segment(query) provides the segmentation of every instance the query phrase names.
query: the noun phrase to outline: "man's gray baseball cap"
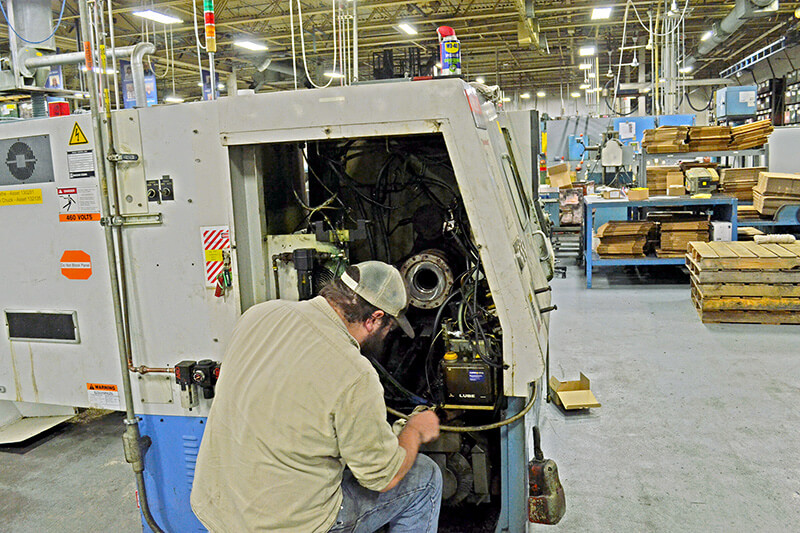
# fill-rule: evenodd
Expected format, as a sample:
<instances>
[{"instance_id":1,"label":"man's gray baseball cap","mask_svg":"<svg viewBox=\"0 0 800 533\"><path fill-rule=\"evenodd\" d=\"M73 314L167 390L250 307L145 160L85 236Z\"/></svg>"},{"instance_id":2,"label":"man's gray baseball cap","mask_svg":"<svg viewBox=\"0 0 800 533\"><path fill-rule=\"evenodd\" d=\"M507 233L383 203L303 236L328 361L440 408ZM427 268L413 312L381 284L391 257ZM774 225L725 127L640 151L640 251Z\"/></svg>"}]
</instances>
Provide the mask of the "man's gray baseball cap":
<instances>
[{"instance_id":1,"label":"man's gray baseball cap","mask_svg":"<svg viewBox=\"0 0 800 533\"><path fill-rule=\"evenodd\" d=\"M341 277L342 282L365 300L396 320L400 327L409 337L414 338L415 333L405 315L405 311L408 305L408 295L405 283L399 271L391 265L378 261L367 261L353 265L359 271L359 281L357 282L345 272Z\"/></svg>"}]
</instances>

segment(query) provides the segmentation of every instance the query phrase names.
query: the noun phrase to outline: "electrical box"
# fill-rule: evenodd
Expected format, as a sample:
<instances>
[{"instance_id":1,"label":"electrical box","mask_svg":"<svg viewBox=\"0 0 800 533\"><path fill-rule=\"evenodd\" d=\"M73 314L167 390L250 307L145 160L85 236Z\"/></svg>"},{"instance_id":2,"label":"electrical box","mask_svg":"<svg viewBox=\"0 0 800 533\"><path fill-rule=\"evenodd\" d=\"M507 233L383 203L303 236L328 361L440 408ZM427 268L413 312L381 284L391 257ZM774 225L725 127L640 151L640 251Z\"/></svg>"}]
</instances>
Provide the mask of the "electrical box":
<instances>
[{"instance_id":1,"label":"electrical box","mask_svg":"<svg viewBox=\"0 0 800 533\"><path fill-rule=\"evenodd\" d=\"M754 84L746 86L726 87L718 90L716 93L716 116L718 121L730 119L754 117L756 113L756 104L757 88Z\"/></svg>"}]
</instances>

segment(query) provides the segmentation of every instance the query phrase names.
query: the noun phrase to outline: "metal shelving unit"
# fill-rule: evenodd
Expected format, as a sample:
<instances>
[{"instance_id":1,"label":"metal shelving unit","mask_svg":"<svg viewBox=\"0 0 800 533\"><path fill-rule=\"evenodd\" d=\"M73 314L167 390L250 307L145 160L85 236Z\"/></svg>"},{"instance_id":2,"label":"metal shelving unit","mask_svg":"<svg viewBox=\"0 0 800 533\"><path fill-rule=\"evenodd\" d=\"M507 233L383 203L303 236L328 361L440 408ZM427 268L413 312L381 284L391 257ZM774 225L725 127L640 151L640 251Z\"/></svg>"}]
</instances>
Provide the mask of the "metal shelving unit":
<instances>
[{"instance_id":1,"label":"metal shelving unit","mask_svg":"<svg viewBox=\"0 0 800 533\"><path fill-rule=\"evenodd\" d=\"M685 265L685 258L663 258L653 257L602 259L592 251L592 241L594 230L595 210L624 207L628 208L628 220L638 220L641 208L668 208L672 207L695 208L712 208L715 213L715 220L729 221L732 225L732 234L736 235L738 230L737 221L737 210L738 202L736 198L725 196L715 196L705 199L684 197L658 197L640 201L618 200L608 200L598 197L589 196L584 198L583 231L583 256L585 267L587 289L592 287L592 266L632 266L655 265Z\"/></svg>"},{"instance_id":2,"label":"metal shelving unit","mask_svg":"<svg viewBox=\"0 0 800 533\"><path fill-rule=\"evenodd\" d=\"M639 155L639 169L636 181L638 186L646 186L646 168L648 162L656 159L663 160L670 163L676 163L682 160L690 160L699 157L714 157L719 158L742 157L761 157L764 159L758 164L753 161L747 165L738 165L741 166L768 166L768 152L766 143L763 147L754 149L717 151L691 152L662 153L652 154L648 153L644 147Z\"/></svg>"}]
</instances>

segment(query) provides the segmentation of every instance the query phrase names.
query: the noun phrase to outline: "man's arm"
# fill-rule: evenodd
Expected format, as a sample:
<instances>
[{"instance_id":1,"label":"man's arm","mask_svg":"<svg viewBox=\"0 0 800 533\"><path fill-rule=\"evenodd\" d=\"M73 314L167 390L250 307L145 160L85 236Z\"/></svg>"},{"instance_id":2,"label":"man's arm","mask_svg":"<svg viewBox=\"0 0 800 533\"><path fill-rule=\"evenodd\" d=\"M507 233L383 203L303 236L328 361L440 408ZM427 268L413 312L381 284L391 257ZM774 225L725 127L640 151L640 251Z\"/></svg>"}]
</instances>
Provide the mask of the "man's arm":
<instances>
[{"instance_id":1,"label":"man's arm","mask_svg":"<svg viewBox=\"0 0 800 533\"><path fill-rule=\"evenodd\" d=\"M439 435L439 421L437 415L432 411L424 411L410 417L404 428L398 438L399 446L405 449L406 454L403 462L399 470L395 476L391 481L381 492L385 492L390 490L396 486L405 476L414 464L420 445L435 440Z\"/></svg>"}]
</instances>

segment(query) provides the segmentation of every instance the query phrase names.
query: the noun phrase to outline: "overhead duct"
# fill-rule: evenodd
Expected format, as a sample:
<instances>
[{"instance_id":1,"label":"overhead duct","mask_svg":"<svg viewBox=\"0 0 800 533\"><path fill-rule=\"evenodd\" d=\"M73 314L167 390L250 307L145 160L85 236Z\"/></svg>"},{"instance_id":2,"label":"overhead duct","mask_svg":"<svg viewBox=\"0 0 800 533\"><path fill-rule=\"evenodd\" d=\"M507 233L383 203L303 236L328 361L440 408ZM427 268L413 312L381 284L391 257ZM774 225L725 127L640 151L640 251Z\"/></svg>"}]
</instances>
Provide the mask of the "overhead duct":
<instances>
[{"instance_id":1,"label":"overhead duct","mask_svg":"<svg viewBox=\"0 0 800 533\"><path fill-rule=\"evenodd\" d=\"M6 4L9 27L9 46L11 54L13 73L13 79L4 81L3 85L11 85L15 87L23 86L21 67L26 59L55 51L55 38L53 34L53 14L50 0L6 0ZM37 84L42 84L48 72L42 72L42 78L36 80Z\"/></svg>"},{"instance_id":2,"label":"overhead duct","mask_svg":"<svg viewBox=\"0 0 800 533\"><path fill-rule=\"evenodd\" d=\"M695 52L684 60L683 67L692 67L698 58L705 55L727 40L749 19L772 14L778 11L779 0L737 0L733 10L722 20L713 24L711 36L699 44Z\"/></svg>"}]
</instances>

